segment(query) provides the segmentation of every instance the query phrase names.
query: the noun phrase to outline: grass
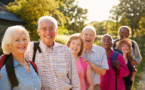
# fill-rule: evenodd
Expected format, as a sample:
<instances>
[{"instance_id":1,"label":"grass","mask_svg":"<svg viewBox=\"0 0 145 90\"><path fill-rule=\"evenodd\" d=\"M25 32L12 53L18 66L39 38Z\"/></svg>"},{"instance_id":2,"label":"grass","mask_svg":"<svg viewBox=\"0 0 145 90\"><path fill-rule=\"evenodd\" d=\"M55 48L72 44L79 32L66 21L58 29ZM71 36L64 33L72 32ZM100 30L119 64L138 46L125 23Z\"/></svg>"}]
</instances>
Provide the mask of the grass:
<instances>
[{"instance_id":1,"label":"grass","mask_svg":"<svg viewBox=\"0 0 145 90\"><path fill-rule=\"evenodd\" d=\"M142 54L142 61L139 63L141 64L136 67L137 71L135 78L134 89L132 90L135 90L135 87L136 89L140 80L141 80L142 74L141 72L144 72L145 64L145 60L143 60L145 57L145 48L141 48L142 47L142 43L143 39L136 38L132 39L135 40L138 44L139 48L140 46L140 52L143 51L144 51L144 54ZM145 47L145 41L144 43L144 47Z\"/></svg>"},{"instance_id":2,"label":"grass","mask_svg":"<svg viewBox=\"0 0 145 90\"><path fill-rule=\"evenodd\" d=\"M139 65L136 67L137 71L135 78L134 89L135 90L135 87L136 89L140 80L141 80L142 74L141 72L144 72L145 64L145 60L144 60L142 60L140 64L141 65ZM145 56L143 56L143 59L145 58Z\"/></svg>"}]
</instances>

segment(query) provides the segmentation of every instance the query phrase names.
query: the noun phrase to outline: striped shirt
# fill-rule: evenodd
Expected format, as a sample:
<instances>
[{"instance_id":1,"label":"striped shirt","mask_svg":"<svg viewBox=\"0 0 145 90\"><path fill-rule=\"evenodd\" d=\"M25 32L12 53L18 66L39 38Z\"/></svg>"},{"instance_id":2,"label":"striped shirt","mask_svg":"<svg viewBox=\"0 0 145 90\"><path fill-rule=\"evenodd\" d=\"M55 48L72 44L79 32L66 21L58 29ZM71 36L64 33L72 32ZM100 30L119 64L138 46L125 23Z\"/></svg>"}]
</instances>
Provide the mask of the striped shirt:
<instances>
[{"instance_id":1,"label":"striped shirt","mask_svg":"<svg viewBox=\"0 0 145 90\"><path fill-rule=\"evenodd\" d=\"M91 62L92 63L97 66L105 69L109 69L107 60L106 53L104 48L96 45L93 45L91 51L89 52L86 51L86 49L82 57L85 58L89 59ZM92 69L92 73L94 84L97 85L95 84L100 84L100 74L96 73L95 70Z\"/></svg>"},{"instance_id":2,"label":"striped shirt","mask_svg":"<svg viewBox=\"0 0 145 90\"><path fill-rule=\"evenodd\" d=\"M54 46L53 46L50 48L45 45L41 40L39 45L42 51L40 54L37 49L36 55L35 62L38 68L38 71L42 86L41 90L70 90L68 89L76 90L80 90L80 83L78 75L76 68L75 63L73 59L72 55L69 49L65 46L61 44L55 42ZM25 55L30 60L32 60L33 54L33 49L34 43L32 42L29 47Z\"/></svg>"}]
</instances>

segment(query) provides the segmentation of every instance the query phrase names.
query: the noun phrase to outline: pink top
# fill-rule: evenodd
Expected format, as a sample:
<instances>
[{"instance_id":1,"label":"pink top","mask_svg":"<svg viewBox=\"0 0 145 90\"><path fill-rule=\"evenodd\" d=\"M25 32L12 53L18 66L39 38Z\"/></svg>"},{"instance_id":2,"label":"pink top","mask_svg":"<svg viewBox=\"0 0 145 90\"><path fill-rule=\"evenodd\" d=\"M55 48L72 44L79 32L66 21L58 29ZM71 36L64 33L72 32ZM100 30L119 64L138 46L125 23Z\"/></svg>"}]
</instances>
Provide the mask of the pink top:
<instances>
[{"instance_id":1,"label":"pink top","mask_svg":"<svg viewBox=\"0 0 145 90\"><path fill-rule=\"evenodd\" d=\"M80 90L86 90L87 86L87 82L86 81L83 67L80 60L81 60L82 60L81 56L80 58L81 59L76 61L75 62L77 70L79 76L81 88ZM87 69L90 68L90 67L87 63Z\"/></svg>"},{"instance_id":2,"label":"pink top","mask_svg":"<svg viewBox=\"0 0 145 90\"><path fill-rule=\"evenodd\" d=\"M115 90L115 72L111 65L111 59L114 52L114 51L111 50L110 58L108 60L109 70L107 70L105 75L103 77L101 74L101 78L100 89L103 90ZM125 61L122 55L120 53L117 58L117 59L120 63L120 71L116 72L118 73L117 78L117 90L125 90L125 87L123 77L129 76L127 75L130 73L126 64L125 65Z\"/></svg>"}]
</instances>

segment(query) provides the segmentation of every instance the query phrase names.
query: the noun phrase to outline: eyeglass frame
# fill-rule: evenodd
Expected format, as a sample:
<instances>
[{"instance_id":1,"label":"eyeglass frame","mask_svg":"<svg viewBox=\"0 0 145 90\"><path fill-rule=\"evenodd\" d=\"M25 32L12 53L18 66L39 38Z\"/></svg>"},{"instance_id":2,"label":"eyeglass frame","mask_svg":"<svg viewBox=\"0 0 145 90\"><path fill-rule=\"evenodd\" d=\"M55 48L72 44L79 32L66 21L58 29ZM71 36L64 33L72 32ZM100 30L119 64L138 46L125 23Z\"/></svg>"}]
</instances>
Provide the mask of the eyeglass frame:
<instances>
[{"instance_id":1,"label":"eyeglass frame","mask_svg":"<svg viewBox=\"0 0 145 90\"><path fill-rule=\"evenodd\" d=\"M50 26L49 28L47 27L41 27L37 29L41 29L44 33L45 32L48 30L50 32L56 31L56 27ZM51 27L55 28L52 30L50 30Z\"/></svg>"}]
</instances>

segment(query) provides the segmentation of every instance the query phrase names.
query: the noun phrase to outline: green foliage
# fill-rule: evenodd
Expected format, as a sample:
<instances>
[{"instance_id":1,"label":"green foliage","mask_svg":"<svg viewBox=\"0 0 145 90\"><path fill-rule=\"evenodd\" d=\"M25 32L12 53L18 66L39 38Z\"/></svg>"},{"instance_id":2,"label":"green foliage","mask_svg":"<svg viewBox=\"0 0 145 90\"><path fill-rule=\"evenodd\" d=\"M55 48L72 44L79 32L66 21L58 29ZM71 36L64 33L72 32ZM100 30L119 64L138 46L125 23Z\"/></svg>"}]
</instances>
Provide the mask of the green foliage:
<instances>
[{"instance_id":1,"label":"green foliage","mask_svg":"<svg viewBox=\"0 0 145 90\"><path fill-rule=\"evenodd\" d=\"M11 11L24 21L25 21L25 26L28 30L30 32L31 40L38 40L39 36L38 38L37 29L37 23L38 19L42 16L47 15L49 16L50 15L54 17L58 21L59 25L62 25L66 23L66 16L62 15L64 14L62 13L58 10L59 6L60 3L62 3L58 1L60 0L15 0L15 2L9 3L9 6L8 4L7 9Z\"/></svg>"},{"instance_id":2,"label":"green foliage","mask_svg":"<svg viewBox=\"0 0 145 90\"><path fill-rule=\"evenodd\" d=\"M90 25L92 25L96 30L97 35L101 35L108 34L117 36L118 32L118 27L116 27L117 23L110 20L106 20L101 22L95 21L90 23Z\"/></svg>"},{"instance_id":3,"label":"green foliage","mask_svg":"<svg viewBox=\"0 0 145 90\"><path fill-rule=\"evenodd\" d=\"M72 32L71 33L81 32L81 31L85 25L85 21L87 20L87 16L86 15L88 11L86 10L88 9L84 9L78 6L76 0L59 0L63 2L63 4L60 4L59 10L66 16L70 18L68 20L67 18L67 23L65 25L68 30Z\"/></svg>"},{"instance_id":4,"label":"green foliage","mask_svg":"<svg viewBox=\"0 0 145 90\"><path fill-rule=\"evenodd\" d=\"M58 35L68 35L69 33L69 32L64 26L60 26L59 28L58 26L58 32L57 30Z\"/></svg>"},{"instance_id":5,"label":"green foliage","mask_svg":"<svg viewBox=\"0 0 145 90\"><path fill-rule=\"evenodd\" d=\"M55 39L55 41L64 45L66 45L67 40L68 42L69 36L65 35L57 35Z\"/></svg>"},{"instance_id":6,"label":"green foliage","mask_svg":"<svg viewBox=\"0 0 145 90\"><path fill-rule=\"evenodd\" d=\"M70 33L73 33L80 32L85 25L85 23L84 23L87 17L86 15L87 11L87 9L82 9L84 8L78 7L78 6L75 2L75 0L14 0L16 1L8 4L10 5L7 5L7 9L12 12L24 21L25 21L25 26L29 32L31 37L31 40L38 40L39 38L37 31L37 22L40 17L45 15L52 16L58 21L59 28L58 33L61 34L67 34L69 33L68 30L66 30L69 29ZM66 29L64 28L68 28Z\"/></svg>"},{"instance_id":7,"label":"green foliage","mask_svg":"<svg viewBox=\"0 0 145 90\"><path fill-rule=\"evenodd\" d=\"M112 16L111 19L116 21L116 22L120 21L118 22L122 25L126 25L130 26L132 33L132 38L133 36L134 35L136 31L137 33L139 29L140 31L140 26L139 28L140 24L141 18L144 17L145 11L144 13L145 9L145 4L144 0L120 0L120 3L116 6L113 7L111 11Z\"/></svg>"}]
</instances>

